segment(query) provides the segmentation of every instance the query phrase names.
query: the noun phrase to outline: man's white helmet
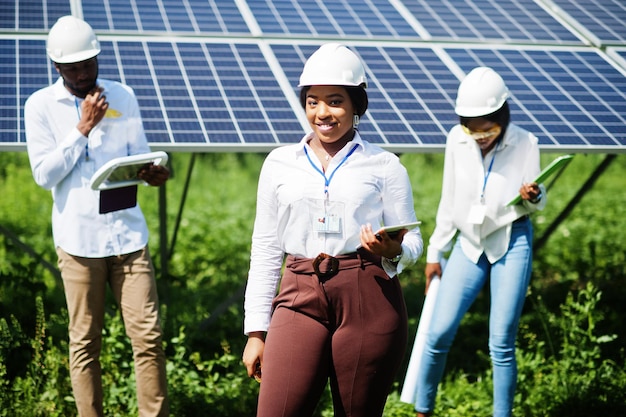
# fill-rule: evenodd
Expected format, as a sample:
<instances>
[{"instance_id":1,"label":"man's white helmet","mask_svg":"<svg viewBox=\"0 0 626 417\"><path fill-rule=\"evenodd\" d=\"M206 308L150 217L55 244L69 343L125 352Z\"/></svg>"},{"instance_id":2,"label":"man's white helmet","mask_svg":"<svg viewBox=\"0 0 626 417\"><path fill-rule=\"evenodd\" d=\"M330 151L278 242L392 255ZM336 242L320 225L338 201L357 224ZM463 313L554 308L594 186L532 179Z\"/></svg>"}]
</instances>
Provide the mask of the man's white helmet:
<instances>
[{"instance_id":1,"label":"man's white helmet","mask_svg":"<svg viewBox=\"0 0 626 417\"><path fill-rule=\"evenodd\" d=\"M478 117L488 115L500 109L504 104L509 95L509 91L500 75L491 68L487 67L476 67L462 80L458 89L455 111L457 115L464 117Z\"/></svg>"},{"instance_id":2,"label":"man's white helmet","mask_svg":"<svg viewBox=\"0 0 626 417\"><path fill-rule=\"evenodd\" d=\"M49 33L46 47L49 58L56 63L74 63L84 61L94 57L100 53L100 45L92 28L89 24L82 20L73 16L63 16L54 24Z\"/></svg>"},{"instance_id":3,"label":"man's white helmet","mask_svg":"<svg viewBox=\"0 0 626 417\"><path fill-rule=\"evenodd\" d=\"M325 85L358 86L367 87L367 81L363 64L357 55L345 46L338 43L328 43L321 46L317 51L312 54L306 62L297 87L317 85Z\"/></svg>"}]
</instances>

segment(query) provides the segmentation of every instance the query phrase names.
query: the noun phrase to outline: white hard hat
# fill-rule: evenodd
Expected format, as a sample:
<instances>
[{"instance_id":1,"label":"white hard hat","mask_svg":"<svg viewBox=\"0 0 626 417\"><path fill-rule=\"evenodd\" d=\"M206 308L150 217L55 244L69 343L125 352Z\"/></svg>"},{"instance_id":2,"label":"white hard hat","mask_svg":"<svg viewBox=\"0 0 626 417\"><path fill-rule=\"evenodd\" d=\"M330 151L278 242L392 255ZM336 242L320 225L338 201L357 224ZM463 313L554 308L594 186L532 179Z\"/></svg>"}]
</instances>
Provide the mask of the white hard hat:
<instances>
[{"instance_id":1,"label":"white hard hat","mask_svg":"<svg viewBox=\"0 0 626 417\"><path fill-rule=\"evenodd\" d=\"M328 43L321 46L317 51L312 54L306 62L297 87L317 85L327 85L358 86L367 87L367 81L363 64L357 55L345 46L338 43Z\"/></svg>"},{"instance_id":2,"label":"white hard hat","mask_svg":"<svg viewBox=\"0 0 626 417\"><path fill-rule=\"evenodd\" d=\"M458 89L455 111L457 115L464 117L478 117L491 114L500 109L504 104L509 95L509 91L500 75L491 68L487 67L476 67L462 80Z\"/></svg>"},{"instance_id":3,"label":"white hard hat","mask_svg":"<svg viewBox=\"0 0 626 417\"><path fill-rule=\"evenodd\" d=\"M94 32L90 25L82 20L73 16L63 16L54 24L49 33L46 47L47 53L51 60L57 63L71 63L80 62L94 57L100 53L100 45Z\"/></svg>"}]
</instances>

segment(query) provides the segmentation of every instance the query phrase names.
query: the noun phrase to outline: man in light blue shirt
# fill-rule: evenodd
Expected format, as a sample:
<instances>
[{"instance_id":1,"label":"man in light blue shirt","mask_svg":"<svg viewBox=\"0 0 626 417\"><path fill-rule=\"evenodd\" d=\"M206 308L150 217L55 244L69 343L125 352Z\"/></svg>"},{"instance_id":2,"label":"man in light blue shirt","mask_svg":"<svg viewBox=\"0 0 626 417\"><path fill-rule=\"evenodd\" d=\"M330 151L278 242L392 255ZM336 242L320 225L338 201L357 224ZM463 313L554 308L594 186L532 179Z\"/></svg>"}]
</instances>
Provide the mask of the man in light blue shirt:
<instances>
[{"instance_id":1,"label":"man in light blue shirt","mask_svg":"<svg viewBox=\"0 0 626 417\"><path fill-rule=\"evenodd\" d=\"M151 152L144 131L136 97L130 87L114 81L98 79L98 58L100 45L91 27L85 22L72 16L64 16L50 30L47 43L47 52L60 76L54 84L34 92L25 104L25 127L28 153L35 182L43 188L51 190L53 198L52 222L54 243L63 280L69 316L70 372L78 412L81 417L103 416L103 394L99 357L101 345L106 287L108 283L118 303L133 349L137 386L139 414L143 416L168 416L166 373L154 270L147 246L148 231L145 219L136 201L137 186L101 191L93 190L90 185L91 176L107 162L115 158ZM160 186L170 177L167 167L149 164L138 172L139 178L152 186Z\"/></svg>"}]
</instances>

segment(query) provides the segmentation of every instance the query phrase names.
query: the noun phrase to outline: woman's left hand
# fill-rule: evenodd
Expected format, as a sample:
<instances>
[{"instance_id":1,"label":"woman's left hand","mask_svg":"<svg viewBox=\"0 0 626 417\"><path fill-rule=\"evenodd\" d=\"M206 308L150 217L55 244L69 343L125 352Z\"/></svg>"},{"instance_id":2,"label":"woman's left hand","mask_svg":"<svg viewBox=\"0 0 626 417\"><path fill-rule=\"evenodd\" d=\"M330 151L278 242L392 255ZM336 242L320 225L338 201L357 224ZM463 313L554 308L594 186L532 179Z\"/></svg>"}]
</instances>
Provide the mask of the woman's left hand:
<instances>
[{"instance_id":1,"label":"woman's left hand","mask_svg":"<svg viewBox=\"0 0 626 417\"><path fill-rule=\"evenodd\" d=\"M401 244L404 236L408 231L408 229L401 229L392 239L386 231L382 230L374 232L370 223L361 227L360 238L362 247L371 252L382 257L390 259L394 258L402 252Z\"/></svg>"}]
</instances>

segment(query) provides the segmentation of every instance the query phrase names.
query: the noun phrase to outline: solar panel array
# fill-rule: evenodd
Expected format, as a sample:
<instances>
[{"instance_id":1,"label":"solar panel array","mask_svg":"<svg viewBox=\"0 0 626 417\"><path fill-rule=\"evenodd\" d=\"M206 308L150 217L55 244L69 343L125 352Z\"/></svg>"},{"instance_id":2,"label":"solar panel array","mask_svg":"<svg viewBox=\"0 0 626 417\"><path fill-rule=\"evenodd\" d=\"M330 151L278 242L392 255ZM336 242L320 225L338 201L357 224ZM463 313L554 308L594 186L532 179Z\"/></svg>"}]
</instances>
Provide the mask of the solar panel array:
<instances>
[{"instance_id":1,"label":"solar panel array","mask_svg":"<svg viewBox=\"0 0 626 417\"><path fill-rule=\"evenodd\" d=\"M626 6L622 0L577 1L567 0L448 0L436 3L425 0L380 0L324 2L320 0L115 0L72 2L55 0L0 2L0 150L25 150L23 103L32 92L55 81L57 74L45 54L45 36L58 17L78 11L94 27L101 41L100 76L121 81L133 87L138 97L148 138L154 150L206 152L215 151L265 151L282 144L297 142L309 128L298 100L296 86L304 61L322 42L341 41L359 54L366 66L370 107L358 128L366 138L396 152L442 152L447 131L458 121L452 110L459 80L476 65L490 65L502 75L513 95L510 101L513 121L538 135L543 150L558 152L626 152Z\"/></svg>"}]
</instances>

